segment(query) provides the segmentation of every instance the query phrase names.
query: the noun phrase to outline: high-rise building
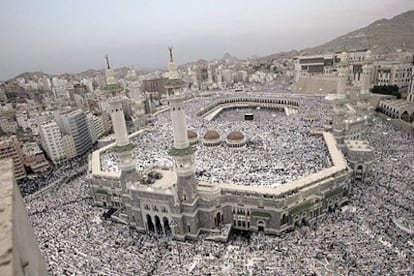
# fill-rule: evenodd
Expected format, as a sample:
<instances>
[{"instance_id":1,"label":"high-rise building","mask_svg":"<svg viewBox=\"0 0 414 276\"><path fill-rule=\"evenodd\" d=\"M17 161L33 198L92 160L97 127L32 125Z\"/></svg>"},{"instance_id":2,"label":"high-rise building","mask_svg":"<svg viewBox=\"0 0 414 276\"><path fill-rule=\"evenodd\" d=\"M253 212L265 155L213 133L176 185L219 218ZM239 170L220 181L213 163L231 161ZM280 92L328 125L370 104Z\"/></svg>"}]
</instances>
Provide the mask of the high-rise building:
<instances>
[{"instance_id":1,"label":"high-rise building","mask_svg":"<svg viewBox=\"0 0 414 276\"><path fill-rule=\"evenodd\" d=\"M4 117L0 117L0 128L3 132L7 133L11 133L16 134L17 132L18 127L17 122L11 119L9 119Z\"/></svg>"},{"instance_id":2,"label":"high-rise building","mask_svg":"<svg viewBox=\"0 0 414 276\"><path fill-rule=\"evenodd\" d=\"M65 114L61 115L64 131L67 134L71 135L73 138L77 154L77 155L81 155L86 153L87 151L91 149L92 145L91 135L90 135L87 117L85 113L82 110L78 109Z\"/></svg>"},{"instance_id":3,"label":"high-rise building","mask_svg":"<svg viewBox=\"0 0 414 276\"><path fill-rule=\"evenodd\" d=\"M66 158L69 159L71 159L77 156L77 153L73 138L71 135L70 135L67 134L62 136L62 140Z\"/></svg>"},{"instance_id":4,"label":"high-rise building","mask_svg":"<svg viewBox=\"0 0 414 276\"><path fill-rule=\"evenodd\" d=\"M104 112L99 115L98 116L102 122L103 129L103 133L105 134L111 131L112 127L112 124L110 114L108 112Z\"/></svg>"},{"instance_id":5,"label":"high-rise building","mask_svg":"<svg viewBox=\"0 0 414 276\"><path fill-rule=\"evenodd\" d=\"M65 159L65 152L63 144L62 135L59 127L55 121L48 121L40 124L39 128L39 132L41 140L41 144L48 156L54 163L56 163L61 160Z\"/></svg>"},{"instance_id":6,"label":"high-rise building","mask_svg":"<svg viewBox=\"0 0 414 276\"><path fill-rule=\"evenodd\" d=\"M22 110L17 110L15 115L16 119L18 125L24 129L29 128L28 121L28 113L26 109L20 109Z\"/></svg>"},{"instance_id":7,"label":"high-rise building","mask_svg":"<svg viewBox=\"0 0 414 276\"><path fill-rule=\"evenodd\" d=\"M166 90L164 86L165 78L159 78L155 79L143 80L143 91L148 92L156 92L160 96L164 94L165 94Z\"/></svg>"},{"instance_id":8,"label":"high-rise building","mask_svg":"<svg viewBox=\"0 0 414 276\"><path fill-rule=\"evenodd\" d=\"M396 52L381 56L378 57L374 67L374 82L378 85L396 85L400 88L407 88L409 84L412 74L413 56L413 52Z\"/></svg>"},{"instance_id":9,"label":"high-rise building","mask_svg":"<svg viewBox=\"0 0 414 276\"><path fill-rule=\"evenodd\" d=\"M224 69L226 70L223 70L222 74L222 78L223 82L230 83L234 82L233 81L233 77L232 72L233 74L232 70L228 69Z\"/></svg>"},{"instance_id":10,"label":"high-rise building","mask_svg":"<svg viewBox=\"0 0 414 276\"><path fill-rule=\"evenodd\" d=\"M93 144L104 134L103 123L101 117L99 117L91 113L89 113L87 114L88 124L89 130L91 135L91 139Z\"/></svg>"},{"instance_id":11,"label":"high-rise building","mask_svg":"<svg viewBox=\"0 0 414 276\"><path fill-rule=\"evenodd\" d=\"M24 167L23 157L21 149L17 137L14 135L10 137L2 137L0 140L0 159L13 159L14 166L14 170L16 179L25 178L26 174Z\"/></svg>"}]
</instances>

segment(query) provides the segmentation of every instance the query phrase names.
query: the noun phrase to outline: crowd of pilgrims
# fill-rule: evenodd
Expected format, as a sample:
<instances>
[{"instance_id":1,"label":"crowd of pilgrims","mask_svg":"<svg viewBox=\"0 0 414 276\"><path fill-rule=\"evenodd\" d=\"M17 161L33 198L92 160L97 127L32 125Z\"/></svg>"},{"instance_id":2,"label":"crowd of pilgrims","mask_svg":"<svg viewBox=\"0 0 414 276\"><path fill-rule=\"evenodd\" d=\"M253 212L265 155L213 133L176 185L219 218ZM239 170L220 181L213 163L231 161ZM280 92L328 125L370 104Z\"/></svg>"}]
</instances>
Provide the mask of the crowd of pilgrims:
<instances>
[{"instance_id":1,"label":"crowd of pilgrims","mask_svg":"<svg viewBox=\"0 0 414 276\"><path fill-rule=\"evenodd\" d=\"M23 179L18 181L18 185L20 190L23 197L34 193L40 190L45 189L50 186L54 186L64 182L69 181L81 175L86 173L86 169L88 160L88 156L86 153L85 155L76 157L70 160L67 160L60 163L52 166L48 171L27 177Z\"/></svg>"},{"instance_id":2,"label":"crowd of pilgrims","mask_svg":"<svg viewBox=\"0 0 414 276\"><path fill-rule=\"evenodd\" d=\"M103 218L104 208L94 207L86 179L82 177L37 197L26 197L28 211L43 255L51 275L265 275L342 274L365 275L405 275L413 273L414 233L409 231L414 227L414 165L413 136L393 128L388 122L375 118L367 129L369 142L375 147L374 171L365 183L355 182L350 185L349 203L341 208L317 218L315 222L279 236L272 236L261 233L242 233L232 235L228 243L221 243L204 240L202 235L198 241L176 242L169 236L137 233L126 225L114 223ZM139 151L146 151L147 147L159 148L160 143L146 144ZM139 139L150 141L164 134L160 133L151 138L150 134ZM167 148L170 144L165 140L161 146ZM407 227L400 227L397 221L404 222Z\"/></svg>"},{"instance_id":3,"label":"crowd of pilgrims","mask_svg":"<svg viewBox=\"0 0 414 276\"><path fill-rule=\"evenodd\" d=\"M312 135L309 130L327 123L328 112L331 107L328 102L321 99L301 99L307 103L301 104L299 113L287 117L283 111L270 109L233 109L222 112L213 121L207 121L195 114L200 109L218 100L214 98L195 98L186 103L187 124L188 128L198 133L200 143L196 146L198 150L195 155L196 165L196 175L199 180L210 182L229 183L248 185L277 186L317 172L332 165L323 137L319 135ZM172 161L166 152L172 147L173 141L170 113L165 111L156 118L154 131L145 133L131 140L137 144L136 155L137 162L136 167L139 172L151 165L172 166ZM120 172L115 154L108 151L101 155L101 169L105 171ZM224 143L227 136L231 131L241 131L247 139L246 145L239 148L231 148ZM223 142L219 145L214 147L202 146L201 139L208 130L214 130L219 133ZM320 120L313 122L305 122L302 117L306 114L316 114ZM243 116L247 113L254 113L254 121L246 121Z\"/></svg>"}]
</instances>

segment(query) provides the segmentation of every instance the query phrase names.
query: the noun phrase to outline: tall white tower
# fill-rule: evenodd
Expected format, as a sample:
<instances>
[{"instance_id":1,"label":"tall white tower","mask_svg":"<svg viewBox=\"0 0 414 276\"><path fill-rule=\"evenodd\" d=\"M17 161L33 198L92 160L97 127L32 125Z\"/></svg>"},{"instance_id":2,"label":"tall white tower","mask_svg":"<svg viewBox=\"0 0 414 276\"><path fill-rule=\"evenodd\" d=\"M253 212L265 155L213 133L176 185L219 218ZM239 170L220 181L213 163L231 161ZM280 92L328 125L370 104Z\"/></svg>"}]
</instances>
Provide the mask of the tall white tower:
<instances>
[{"instance_id":1,"label":"tall white tower","mask_svg":"<svg viewBox=\"0 0 414 276\"><path fill-rule=\"evenodd\" d=\"M345 122L345 118L347 110L346 106L347 100L348 99L342 98L338 98L334 99L334 104L333 125L333 132L335 137L337 141L338 146L340 147L344 145L344 140Z\"/></svg>"},{"instance_id":2,"label":"tall white tower","mask_svg":"<svg viewBox=\"0 0 414 276\"><path fill-rule=\"evenodd\" d=\"M137 77L135 69L134 69L132 65L128 70L126 78L127 81L132 82L137 80Z\"/></svg>"},{"instance_id":3,"label":"tall white tower","mask_svg":"<svg viewBox=\"0 0 414 276\"><path fill-rule=\"evenodd\" d=\"M363 66L362 67L361 86L361 94L366 94L371 92L369 90L372 76L373 66L373 60L371 54L371 50L367 50L366 55Z\"/></svg>"},{"instance_id":4,"label":"tall white tower","mask_svg":"<svg viewBox=\"0 0 414 276\"><path fill-rule=\"evenodd\" d=\"M348 55L346 52L342 52L340 59L340 63L338 65L338 73L337 92L337 96L334 100L333 128L333 132L337 141L338 146L340 147L344 145L344 140L345 122L344 122L347 110L346 105L347 101L346 92L346 85L348 77L348 72L349 66L348 59Z\"/></svg>"},{"instance_id":5,"label":"tall white tower","mask_svg":"<svg viewBox=\"0 0 414 276\"><path fill-rule=\"evenodd\" d=\"M118 156L118 163L121 170L121 186L123 193L124 193L129 185L134 182L138 180L138 175L135 168L135 158L134 156L135 144L130 143L126 126L124 114L122 104L122 98L112 98L109 102L109 109L115 135L115 146L111 149Z\"/></svg>"},{"instance_id":6,"label":"tall white tower","mask_svg":"<svg viewBox=\"0 0 414 276\"><path fill-rule=\"evenodd\" d=\"M191 89L194 90L199 90L198 73L198 67L194 66L192 72L192 85Z\"/></svg>"},{"instance_id":7,"label":"tall white tower","mask_svg":"<svg viewBox=\"0 0 414 276\"><path fill-rule=\"evenodd\" d=\"M368 50L362 67L361 84L361 89L359 94L358 92L358 100L357 104L358 114L362 116L366 116L370 115L370 110L371 106L370 104L371 94L369 90L370 89L370 85L373 68L373 61L371 57L371 52L372 51Z\"/></svg>"},{"instance_id":8,"label":"tall white tower","mask_svg":"<svg viewBox=\"0 0 414 276\"><path fill-rule=\"evenodd\" d=\"M213 76L212 69L210 64L208 64L208 70L207 68L208 76L208 83L211 84L213 83Z\"/></svg>"},{"instance_id":9,"label":"tall white tower","mask_svg":"<svg viewBox=\"0 0 414 276\"><path fill-rule=\"evenodd\" d=\"M185 97L183 90L184 82L178 77L177 66L173 58L172 47L170 47L170 61L168 65L169 73L169 77L164 84L167 91L170 108L172 125L174 140L174 146L169 150L169 154L174 160L174 166L177 176L177 181L176 185L178 197L180 202L191 203L197 198L196 191L196 180L194 176L195 170L194 154L196 150L195 148L190 146L188 141L187 132L186 117L184 107L184 101Z\"/></svg>"},{"instance_id":10,"label":"tall white tower","mask_svg":"<svg viewBox=\"0 0 414 276\"><path fill-rule=\"evenodd\" d=\"M348 55L346 52L342 52L340 56L340 61L338 65L338 72L337 93L337 98L346 98L346 87L348 76L349 64L348 59Z\"/></svg>"},{"instance_id":11,"label":"tall white tower","mask_svg":"<svg viewBox=\"0 0 414 276\"><path fill-rule=\"evenodd\" d=\"M114 133L115 134L116 146L121 147L129 144L128 132L127 131L126 125L121 98L112 98L109 102L111 119L112 121Z\"/></svg>"}]
</instances>

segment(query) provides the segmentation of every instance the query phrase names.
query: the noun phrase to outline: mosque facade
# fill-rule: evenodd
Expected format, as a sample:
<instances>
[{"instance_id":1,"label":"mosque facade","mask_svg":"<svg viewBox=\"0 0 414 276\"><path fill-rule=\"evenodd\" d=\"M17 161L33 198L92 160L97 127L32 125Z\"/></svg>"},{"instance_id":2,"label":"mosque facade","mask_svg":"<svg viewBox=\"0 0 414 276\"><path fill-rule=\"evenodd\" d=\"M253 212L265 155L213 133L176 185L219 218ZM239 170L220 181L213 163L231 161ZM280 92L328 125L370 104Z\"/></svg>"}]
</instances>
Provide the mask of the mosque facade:
<instances>
[{"instance_id":1,"label":"mosque facade","mask_svg":"<svg viewBox=\"0 0 414 276\"><path fill-rule=\"evenodd\" d=\"M323 214L347 203L349 187L352 178L368 176L371 149L367 143L347 142L350 138L349 129L358 129L358 133L353 135L357 141L361 137L368 114L364 113L362 119L353 121L349 118L343 82L339 81L339 95L335 102L333 124L333 132L322 131L317 135L322 135L327 147L332 166L315 173L286 184L274 187L243 186L225 183L208 183L197 180L195 176L195 156L196 148L192 145L198 141L198 135L187 131L183 89L184 83L179 77L172 53L170 48L169 77L165 83L170 109L174 143L168 154L173 158L173 168L158 166L149 167L139 175L135 168L134 145L130 143L126 130L122 112L122 106L116 98L109 103L116 139L115 145L109 145L92 153L89 165L89 174L91 193L96 205L114 209L112 219L126 224L140 232L153 232L163 235L171 234L178 240L197 239L201 233L206 233L210 239L226 241L230 230L234 229L248 231L262 231L267 234L278 234L293 229L299 225L315 222ZM121 173L102 173L99 168L99 154L110 149L118 156ZM231 146L236 147L246 143L243 133L236 132L222 138ZM208 137L203 137L201 142L214 144L217 139L223 139L211 132ZM353 158L352 169L348 164L343 152ZM363 163L364 173L356 174L357 168L361 168ZM263 98L263 104L281 104L268 102ZM297 101L291 103L292 108L298 105ZM368 112L362 103L363 108L362 112ZM133 135L137 135L146 130L142 130ZM341 80L346 78L341 74Z\"/></svg>"}]
</instances>

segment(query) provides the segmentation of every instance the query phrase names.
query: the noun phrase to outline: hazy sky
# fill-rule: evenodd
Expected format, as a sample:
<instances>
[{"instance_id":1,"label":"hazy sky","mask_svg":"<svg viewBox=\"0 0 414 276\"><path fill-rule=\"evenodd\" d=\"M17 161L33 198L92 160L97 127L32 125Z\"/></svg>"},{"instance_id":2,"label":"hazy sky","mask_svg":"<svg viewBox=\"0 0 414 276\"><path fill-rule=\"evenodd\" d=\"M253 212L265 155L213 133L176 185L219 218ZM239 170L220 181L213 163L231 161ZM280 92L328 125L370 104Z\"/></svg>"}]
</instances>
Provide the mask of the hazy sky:
<instances>
[{"instance_id":1,"label":"hazy sky","mask_svg":"<svg viewBox=\"0 0 414 276\"><path fill-rule=\"evenodd\" d=\"M200 59L210 59L222 57L225 52L241 57L256 55L262 56L281 51L293 49L301 49L318 45L345 33L367 25L378 19L389 18L414 8L414 0L257 0L253 1L235 0L191 0L185 1L127 0L5 0L1 3L0 16L0 79L5 80L25 71L41 71L48 73L78 72L92 68L103 68L105 64L104 55L108 52L113 67L133 65L137 68L165 68L168 61L168 45L174 45L176 59L179 64Z\"/></svg>"}]
</instances>

